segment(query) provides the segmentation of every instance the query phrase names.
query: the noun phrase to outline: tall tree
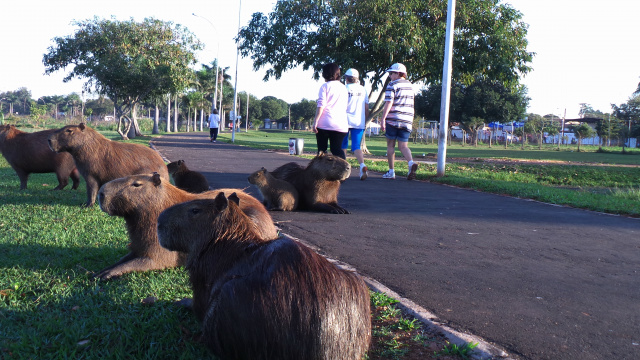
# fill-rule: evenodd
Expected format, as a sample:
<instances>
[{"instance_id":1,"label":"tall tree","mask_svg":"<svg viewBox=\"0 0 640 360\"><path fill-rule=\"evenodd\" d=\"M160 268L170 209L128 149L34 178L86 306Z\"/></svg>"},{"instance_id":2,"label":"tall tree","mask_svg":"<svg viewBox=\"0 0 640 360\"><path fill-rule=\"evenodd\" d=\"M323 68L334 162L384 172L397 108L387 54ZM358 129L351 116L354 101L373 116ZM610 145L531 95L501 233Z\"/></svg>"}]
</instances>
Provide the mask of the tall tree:
<instances>
[{"instance_id":1,"label":"tall tree","mask_svg":"<svg viewBox=\"0 0 640 360\"><path fill-rule=\"evenodd\" d=\"M51 46L43 57L46 75L70 66L71 70L64 78L65 82L75 78L86 78L85 90L92 91L95 87L95 92L106 95L114 101L119 122L123 118L127 119L127 127L136 126L135 107L140 101L161 94L176 93L188 85L194 74L189 66L195 64L195 52L202 47L199 41L184 27L148 17L142 22L101 19L97 18L73 22L78 28L72 36L54 38L55 45ZM122 132L119 125L118 130L123 138L127 138L126 131ZM133 118L127 118L131 114Z\"/></svg>"},{"instance_id":2,"label":"tall tree","mask_svg":"<svg viewBox=\"0 0 640 360\"><path fill-rule=\"evenodd\" d=\"M577 151L580 152L580 147L583 139L591 137L595 135L595 131L592 127L585 123L580 123L580 124L572 127L572 129L575 135L578 139L577 144L578 146Z\"/></svg>"},{"instance_id":3,"label":"tall tree","mask_svg":"<svg viewBox=\"0 0 640 360\"><path fill-rule=\"evenodd\" d=\"M313 100L302 99L301 101L293 104L291 104L291 119L294 124L294 128L300 129L303 122L308 128L314 119L317 106L317 102Z\"/></svg>"}]
</instances>

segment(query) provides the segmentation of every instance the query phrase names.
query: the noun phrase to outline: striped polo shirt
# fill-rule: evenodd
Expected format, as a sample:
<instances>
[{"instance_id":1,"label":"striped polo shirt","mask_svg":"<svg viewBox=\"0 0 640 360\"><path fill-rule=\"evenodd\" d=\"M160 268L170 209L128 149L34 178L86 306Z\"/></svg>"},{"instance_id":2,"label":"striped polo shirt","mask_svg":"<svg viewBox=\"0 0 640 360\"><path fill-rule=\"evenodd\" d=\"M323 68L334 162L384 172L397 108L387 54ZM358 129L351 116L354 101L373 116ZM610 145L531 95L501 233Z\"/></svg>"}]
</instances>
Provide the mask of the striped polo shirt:
<instances>
[{"instance_id":1,"label":"striped polo shirt","mask_svg":"<svg viewBox=\"0 0 640 360\"><path fill-rule=\"evenodd\" d=\"M401 78L394 81L390 82L385 90L385 101L392 102L392 106L386 118L386 124L400 128L405 128L411 132L414 115L414 91L411 82L403 78Z\"/></svg>"}]
</instances>

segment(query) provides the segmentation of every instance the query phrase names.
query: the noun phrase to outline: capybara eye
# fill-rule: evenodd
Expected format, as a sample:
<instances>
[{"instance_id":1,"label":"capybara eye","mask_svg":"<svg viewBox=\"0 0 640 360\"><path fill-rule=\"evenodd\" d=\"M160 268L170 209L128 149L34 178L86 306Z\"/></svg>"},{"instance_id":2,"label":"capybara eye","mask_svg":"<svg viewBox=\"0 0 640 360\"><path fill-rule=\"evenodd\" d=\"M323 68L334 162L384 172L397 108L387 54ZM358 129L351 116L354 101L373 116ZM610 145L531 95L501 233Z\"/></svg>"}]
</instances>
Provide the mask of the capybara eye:
<instances>
[{"instance_id":1,"label":"capybara eye","mask_svg":"<svg viewBox=\"0 0 640 360\"><path fill-rule=\"evenodd\" d=\"M201 209L197 208L193 208L190 210L192 214L196 215L200 213L201 211Z\"/></svg>"},{"instance_id":2,"label":"capybara eye","mask_svg":"<svg viewBox=\"0 0 640 360\"><path fill-rule=\"evenodd\" d=\"M138 187L142 186L142 183L140 182L135 182L132 184L134 187Z\"/></svg>"}]
</instances>

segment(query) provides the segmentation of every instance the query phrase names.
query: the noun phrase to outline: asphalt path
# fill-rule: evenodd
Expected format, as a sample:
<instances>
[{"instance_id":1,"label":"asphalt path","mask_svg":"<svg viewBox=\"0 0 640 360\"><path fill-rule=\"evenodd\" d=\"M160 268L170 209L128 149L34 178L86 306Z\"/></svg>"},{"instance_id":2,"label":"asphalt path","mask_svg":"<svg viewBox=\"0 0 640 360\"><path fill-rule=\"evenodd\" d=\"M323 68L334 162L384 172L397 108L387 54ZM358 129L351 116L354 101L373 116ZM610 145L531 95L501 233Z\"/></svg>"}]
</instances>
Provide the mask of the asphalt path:
<instances>
[{"instance_id":1,"label":"asphalt path","mask_svg":"<svg viewBox=\"0 0 640 360\"><path fill-rule=\"evenodd\" d=\"M387 180L372 171L366 181L360 181L357 167L341 187L338 203L352 214L340 215L305 212L271 212L272 216L283 232L315 246L322 254L349 264L366 277L376 280L435 314L439 321L455 329L476 335L506 350L510 357L518 359L640 359L640 220L485 193L421 181ZM206 133L182 133L163 136L153 140L153 145L169 161L184 160L190 169L203 173L214 187L242 188L260 198L258 191L247 182L248 175L264 166L270 171L291 160L305 165L307 160L281 152L257 150L225 143L210 143Z\"/></svg>"}]
</instances>

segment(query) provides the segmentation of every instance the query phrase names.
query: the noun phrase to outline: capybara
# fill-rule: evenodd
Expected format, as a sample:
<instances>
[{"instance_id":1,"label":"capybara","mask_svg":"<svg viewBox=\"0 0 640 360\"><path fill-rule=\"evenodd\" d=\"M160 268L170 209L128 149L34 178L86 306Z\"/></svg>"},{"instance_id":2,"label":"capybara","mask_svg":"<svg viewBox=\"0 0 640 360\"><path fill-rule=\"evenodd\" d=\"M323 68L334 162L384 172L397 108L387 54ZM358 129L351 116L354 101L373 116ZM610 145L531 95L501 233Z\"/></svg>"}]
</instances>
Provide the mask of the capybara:
<instances>
[{"instance_id":1,"label":"capybara","mask_svg":"<svg viewBox=\"0 0 640 360\"><path fill-rule=\"evenodd\" d=\"M251 174L248 178L248 183L255 185L263 196L263 203L267 208L268 210L291 211L296 210L298 205L298 192L292 184L286 181L273 177L263 166L261 169Z\"/></svg>"},{"instance_id":2,"label":"capybara","mask_svg":"<svg viewBox=\"0 0 640 360\"><path fill-rule=\"evenodd\" d=\"M111 141L96 131L81 123L77 125L68 125L52 133L48 138L50 148L57 152L67 152L71 154L80 173L85 179L87 191L87 199L85 206L89 207L94 205L99 188L108 181L130 175L157 172L164 178L169 180L168 172L165 164L158 152L144 145Z\"/></svg>"},{"instance_id":3,"label":"capybara","mask_svg":"<svg viewBox=\"0 0 640 360\"><path fill-rule=\"evenodd\" d=\"M313 159L305 168L294 162L287 163L270 172L276 178L284 180L294 185L299 195L298 210L306 210L342 214L349 214L347 210L338 205L338 194L341 182L350 176L351 166L347 161L341 158L331 155L321 153Z\"/></svg>"},{"instance_id":4,"label":"capybara","mask_svg":"<svg viewBox=\"0 0 640 360\"><path fill-rule=\"evenodd\" d=\"M19 177L21 190L26 190L29 174L34 173L44 173L55 172L58 182L58 186L53 189L60 190L67 186L69 177L71 177L73 184L71 189L77 189L80 182L80 175L76 167L72 156L67 153L56 153L49 148L47 140L50 134L57 130L53 129L29 133L18 130L14 125L0 125L0 151Z\"/></svg>"},{"instance_id":5,"label":"capybara","mask_svg":"<svg viewBox=\"0 0 640 360\"><path fill-rule=\"evenodd\" d=\"M220 359L276 359L283 360L318 359L333 360L340 359L361 360L367 351L371 335L370 303L368 288L362 279L354 273L340 269L304 245L287 237L266 241L257 234L250 220L240 209L243 200L232 194L227 198L220 193L215 199L195 200L172 206L161 213L158 219L158 234L160 244L168 249L187 253L187 268L194 295L193 309L202 326L202 342Z\"/></svg>"},{"instance_id":6,"label":"capybara","mask_svg":"<svg viewBox=\"0 0 640 360\"><path fill-rule=\"evenodd\" d=\"M167 164L168 171L171 175L176 186L181 189L193 193L200 193L209 190L209 184L204 175L198 172L190 170L185 164L184 160L179 160Z\"/></svg>"},{"instance_id":7,"label":"capybara","mask_svg":"<svg viewBox=\"0 0 640 360\"><path fill-rule=\"evenodd\" d=\"M257 199L237 189L220 189L198 194L189 193L176 187L156 173L150 174L134 175L105 183L100 189L98 197L101 209L110 215L124 217L130 240L129 248L130 252L116 263L93 275L104 280L130 272L139 271L156 270L178 266L183 264L184 256L180 253L169 251L159 246L157 235L157 218L161 211L173 205L186 201L204 198L214 198L220 193L230 194L235 192L243 201L243 209L252 220L255 230L263 239L275 239L278 235L271 217L263 205Z\"/></svg>"}]
</instances>

